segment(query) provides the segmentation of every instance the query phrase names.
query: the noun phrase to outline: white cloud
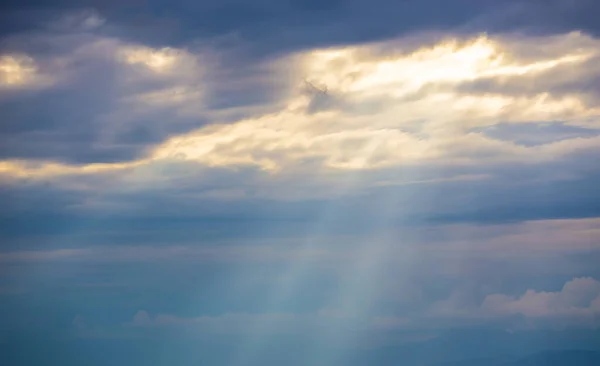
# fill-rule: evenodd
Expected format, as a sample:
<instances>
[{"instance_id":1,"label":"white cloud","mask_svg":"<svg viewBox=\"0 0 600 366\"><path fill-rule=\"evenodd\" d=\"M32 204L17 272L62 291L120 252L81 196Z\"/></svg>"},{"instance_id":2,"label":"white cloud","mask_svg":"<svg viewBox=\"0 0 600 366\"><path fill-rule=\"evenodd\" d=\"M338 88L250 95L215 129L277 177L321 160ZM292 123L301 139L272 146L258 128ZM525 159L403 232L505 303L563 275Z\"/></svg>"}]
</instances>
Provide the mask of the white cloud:
<instances>
[{"instance_id":1,"label":"white cloud","mask_svg":"<svg viewBox=\"0 0 600 366\"><path fill-rule=\"evenodd\" d=\"M560 291L549 292L530 289L521 295L516 296L499 293L487 295L480 305L466 303L454 301L455 296L443 301L437 302L431 307L429 316L433 318L452 319L457 322L462 320L476 322L496 321L500 320L506 322L516 329L523 328L545 328L584 327L596 329L600 326L600 282L592 278L582 277L567 282ZM515 316L519 320L514 323Z\"/></svg>"},{"instance_id":2,"label":"white cloud","mask_svg":"<svg viewBox=\"0 0 600 366\"><path fill-rule=\"evenodd\" d=\"M494 317L518 315L523 316L529 321L527 326L532 327L569 327L573 326L595 328L600 327L600 308L598 304L600 300L600 282L591 278L578 278L566 283L561 291L553 292L541 292L533 290L529 290L519 297L496 294L487 296L480 307L484 314Z\"/></svg>"}]
</instances>

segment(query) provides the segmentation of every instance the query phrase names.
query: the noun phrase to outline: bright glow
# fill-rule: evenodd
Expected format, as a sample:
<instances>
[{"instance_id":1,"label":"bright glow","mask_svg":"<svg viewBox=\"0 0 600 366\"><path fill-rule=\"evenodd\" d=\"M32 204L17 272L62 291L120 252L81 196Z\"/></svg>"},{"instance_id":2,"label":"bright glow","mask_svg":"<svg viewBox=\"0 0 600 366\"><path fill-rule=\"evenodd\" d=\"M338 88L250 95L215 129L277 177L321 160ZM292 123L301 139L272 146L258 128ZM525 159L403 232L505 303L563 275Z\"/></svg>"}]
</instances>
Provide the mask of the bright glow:
<instances>
[{"instance_id":1,"label":"bright glow","mask_svg":"<svg viewBox=\"0 0 600 366\"><path fill-rule=\"evenodd\" d=\"M120 52L125 62L134 65L142 65L157 73L162 73L170 71L175 65L178 59L178 53L181 52L171 48L155 49L147 47L138 46L126 47Z\"/></svg>"},{"instance_id":2,"label":"bright glow","mask_svg":"<svg viewBox=\"0 0 600 366\"><path fill-rule=\"evenodd\" d=\"M308 74L316 81L333 89L348 93L359 93L363 96L387 94L397 97L404 96L428 84L437 83L454 83L488 77L519 75L544 71L561 65L586 61L594 54L590 51L573 50L568 54L552 59L523 64L513 63L497 41L493 41L486 37L481 37L460 46L456 40L417 50L411 54L385 57L368 57L370 45L353 48L310 52L302 57Z\"/></svg>"},{"instance_id":3,"label":"bright glow","mask_svg":"<svg viewBox=\"0 0 600 366\"><path fill-rule=\"evenodd\" d=\"M558 121L595 128L600 127L600 107L588 103L580 93L553 93L553 83L581 82L581 75L571 71L600 56L600 41L577 33L553 37L510 39L482 37L464 40L457 39L426 46L409 52L402 51L402 41L309 51L283 58L298 74L298 86L305 79L319 87L326 87L327 93L310 94L303 88L291 88L285 105L277 112L239 120L233 123L223 123L215 117L215 123L169 139L149 149L146 157L141 160L124 163L77 167L54 164L41 169L5 163L4 174L68 174L104 171L173 158L208 166L252 166L272 172L309 165L320 169L357 170L430 163L448 164L453 163L474 164L498 161L551 159L594 143L592 139L577 141L563 141L540 147L525 147L467 132L474 127L490 126L500 122L521 123L547 121ZM177 107L178 116L187 111L200 111L205 91L189 83L199 77L194 54L174 49L156 49L140 46L121 47L121 60L129 64L142 66L156 74L168 74L170 84L163 89L139 93L123 101L136 103L128 110L132 113L150 107ZM26 78L27 63L10 60L3 63L11 76L5 79L15 83ZM463 86L480 81L499 85L499 89L470 89ZM315 110L309 108L320 98L326 107ZM523 93L536 84L545 86L540 91ZM281 73L281 62L275 62L274 73ZM513 89L501 89L510 81Z\"/></svg>"},{"instance_id":4,"label":"bright glow","mask_svg":"<svg viewBox=\"0 0 600 366\"><path fill-rule=\"evenodd\" d=\"M370 51L371 45L312 51L300 56L302 67L309 80L346 100L347 105L313 114L304 113L311 100L305 95L293 96L287 109L279 113L241 121L231 125L220 127L211 126L170 140L156 149L153 156L159 158L175 156L209 165L253 164L268 170L278 169L311 158L320 158L325 166L337 169L360 169L421 162L426 160L448 158L454 155L446 142L460 136L462 147L481 147L482 142L504 156L526 153L517 149L506 155L511 148L482 140L480 136L465 136L466 130L473 127L493 124L499 121L531 121L585 118L597 115L600 110L587 108L576 96L554 97L548 94L526 96L467 94L456 91L455 86L463 82L487 78L532 75L564 65L581 63L592 57L597 49L569 50L554 58L519 63L500 42L481 37L469 42L448 42L418 50L409 54L374 57ZM404 127L416 120L424 120L423 128L430 138L423 139L406 132ZM355 113L364 103L376 103L378 108L371 113ZM405 99L412 93L416 93L428 85L438 86L418 98Z\"/></svg>"},{"instance_id":5,"label":"bright glow","mask_svg":"<svg viewBox=\"0 0 600 366\"><path fill-rule=\"evenodd\" d=\"M24 56L7 55L5 56L0 56L0 86L18 86L25 85L33 81L36 73L36 67L34 61L30 57Z\"/></svg>"},{"instance_id":6,"label":"bright glow","mask_svg":"<svg viewBox=\"0 0 600 366\"><path fill-rule=\"evenodd\" d=\"M147 161L142 160L138 161L119 163L97 163L82 165L74 165L46 162L37 162L37 163L18 161L0 161L0 175L4 175L17 178L42 178L52 176L57 176L81 174L93 174L127 169L145 164Z\"/></svg>"},{"instance_id":7,"label":"bright glow","mask_svg":"<svg viewBox=\"0 0 600 366\"><path fill-rule=\"evenodd\" d=\"M177 86L169 88L161 90L138 94L133 97L131 101L139 103L146 107L147 106L163 106L184 105L187 103L195 102L197 103L202 101L203 94L201 90L185 86Z\"/></svg>"}]
</instances>

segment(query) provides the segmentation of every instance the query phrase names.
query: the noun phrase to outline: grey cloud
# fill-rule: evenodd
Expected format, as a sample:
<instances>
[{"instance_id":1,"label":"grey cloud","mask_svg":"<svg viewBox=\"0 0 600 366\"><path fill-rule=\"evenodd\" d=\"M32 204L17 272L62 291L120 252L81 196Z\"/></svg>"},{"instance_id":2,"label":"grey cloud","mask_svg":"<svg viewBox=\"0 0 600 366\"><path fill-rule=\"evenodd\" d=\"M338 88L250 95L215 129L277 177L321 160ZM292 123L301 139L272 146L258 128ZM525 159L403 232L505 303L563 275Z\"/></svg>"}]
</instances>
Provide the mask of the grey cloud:
<instances>
[{"instance_id":1,"label":"grey cloud","mask_svg":"<svg viewBox=\"0 0 600 366\"><path fill-rule=\"evenodd\" d=\"M360 1L342 2L335 0L329 0L324 2L304 1L275 2L267 0L249 3L232 0L219 5L203 2L181 1L175 4L167 4L161 1L150 1L139 4L132 2L117 7L113 2L100 2L91 0L84 2L62 1L54 5L56 9L73 9L78 7L97 8L110 21L115 22L128 29L128 33L134 35L147 34L152 27L160 26L160 32L149 32L155 35L166 32L170 37L157 37L161 41L174 42L185 40L199 36L212 36L230 33L237 33L252 41L264 41L268 37L278 33L286 33L294 48L322 42L362 40L392 35L398 31L409 30L425 26L438 26L447 27L461 22L489 7L489 3L473 3L467 0L458 0L442 12L443 4L435 0L425 2L405 2L401 3L384 1L372 3ZM5 9L8 13L28 8L40 8L44 10L45 6L35 0L29 3L15 4L8 3ZM309 36L316 31L320 33L328 29L329 33L323 41ZM5 33L18 28L18 24L10 23L5 26ZM43 19L51 14L46 7L46 14L38 10L38 17ZM284 43L279 43L279 48L286 47ZM297 29L290 33L286 29Z\"/></svg>"},{"instance_id":2,"label":"grey cloud","mask_svg":"<svg viewBox=\"0 0 600 366\"><path fill-rule=\"evenodd\" d=\"M331 0L318 2L305 0L279 1L264 0L250 3L231 0L218 5L206 2L180 1L174 4L156 0L140 3L132 1L125 4L92 0L83 2L66 0L54 3L53 10L38 1L4 4L4 12L7 22L2 22L4 35L31 27L59 16L57 13L85 8L98 9L101 15L116 26L117 32L122 35L148 43L163 44L184 44L195 38L208 38L234 34L254 45L252 54L256 56L309 47L377 40L403 34L428 30L461 30L470 32L530 29L540 32L559 32L580 29L597 34L599 30L592 15L598 12L597 4L592 0L556 0L551 2L534 0L486 1L456 0L450 2L437 0L396 2L387 0L369 1L360 0L346 1Z\"/></svg>"},{"instance_id":3,"label":"grey cloud","mask_svg":"<svg viewBox=\"0 0 600 366\"><path fill-rule=\"evenodd\" d=\"M206 69L202 75L195 74L165 78L147 75L118 63L116 59L119 48L128 45L118 39L76 30L63 33L25 33L5 39L3 51L7 53L25 53L34 59L41 74L56 79L54 85L37 90L3 90L0 94L0 111L3 117L0 142L0 155L4 158L33 159L46 159L70 163L111 162L135 159L144 153L149 146L163 141L170 136L190 131L210 123L225 122L257 113L271 111L281 97L281 89L286 88L285 81L265 77L267 71L263 65L251 64L229 70L225 67L210 69L211 62L192 52L185 62L195 63ZM185 97L194 98L184 104L145 105L135 99L149 92L168 92L167 97L179 91L168 88L184 88ZM247 109L214 120L210 112L234 107ZM205 94L199 98L195 93ZM164 101L165 96L157 96Z\"/></svg>"},{"instance_id":4,"label":"grey cloud","mask_svg":"<svg viewBox=\"0 0 600 366\"><path fill-rule=\"evenodd\" d=\"M290 86L288 78L270 75L265 63L269 58L253 59L246 53L257 44L248 44L242 39L235 46L227 47L217 41L204 43L214 48L219 55L208 63L220 65L190 85L190 80L181 79L168 81L156 79L140 81L133 86L123 85L122 80L131 76L105 54L112 53L122 39L110 37L104 32L83 32L72 27L65 33L51 31L47 35L40 32L21 33L7 38L3 46L4 50L29 52L40 64L41 73L56 74L66 79L63 83L48 89L7 94L0 96L0 110L6 121L2 126L2 133L0 154L6 158L52 159L70 163L111 162L134 159L141 156L151 146L172 135L189 131L215 121L213 111L223 111L234 106L239 110L224 112L219 123L275 110ZM124 100L142 92L163 90L171 86L202 87L207 93L206 98L185 105L156 107L127 105ZM545 83L532 83L530 79L524 84L519 80L501 81L494 79L479 85L460 85L465 93L497 92L508 93L529 93L530 85L539 85L535 91L544 90ZM588 72L570 72L560 69L562 82L552 84L551 92L560 93L561 89L582 94L592 102L594 82L588 82L588 87L579 84L584 80L591 80L595 69ZM343 95L317 93L309 108L309 112L332 108L369 110L370 106L365 104L358 108L350 108ZM101 16L89 11L69 13L58 19L84 19ZM203 47L188 41L185 45L192 53ZM101 42L96 48L85 45L94 42ZM557 78L540 77L545 81Z\"/></svg>"},{"instance_id":5,"label":"grey cloud","mask_svg":"<svg viewBox=\"0 0 600 366\"><path fill-rule=\"evenodd\" d=\"M457 167L439 166L393 169L355 176L356 186L339 193L339 186L355 172L324 177L299 174L268 176L254 169L199 169L193 162L148 167L149 171L134 170L122 176L98 175L41 180L30 179L29 184L5 183L1 192L5 205L0 212L7 225L2 225L2 232L14 238L28 235L27 225L36 226L36 230L51 233L101 229L108 233L131 227L139 228L157 226L186 228L197 234L194 227L216 225L225 230L226 225L233 225L241 231L230 230L230 234L245 235L261 231L302 233L322 220L327 220L327 225L319 225L330 232L369 233L397 224L423 225L429 223L473 222L484 223L562 218L599 217L599 197L595 188L598 177L595 154L580 153L559 161L541 164L505 164L480 167ZM485 179L444 180L439 178L483 175ZM165 235L175 235L170 228ZM373 184L379 181L389 183L384 185ZM177 238L186 233L180 230Z\"/></svg>"},{"instance_id":6,"label":"grey cloud","mask_svg":"<svg viewBox=\"0 0 600 366\"><path fill-rule=\"evenodd\" d=\"M590 0L520 0L516 1L503 2L503 6L495 8L494 10L475 18L470 22L469 26L475 28L486 28L492 31L523 31L533 33L563 32L565 31L580 30L598 35L600 30L591 16L599 11L597 2Z\"/></svg>"},{"instance_id":7,"label":"grey cloud","mask_svg":"<svg viewBox=\"0 0 600 366\"><path fill-rule=\"evenodd\" d=\"M98 42L99 38L82 35L73 36L40 37L29 40L31 44L23 43L26 48L43 47L55 53L48 55L36 55L42 72L56 74L65 80L59 80L59 84L51 88L40 91L6 96L0 102L0 110L5 118L2 127L2 155L6 158L48 159L76 163L100 161L118 161L135 157L146 144L163 138L156 136L156 120L146 122L143 128L135 127L142 125L139 121L131 127L139 130L137 135L125 128L125 136L108 144L101 142L102 131L110 127L103 123L100 117L120 107L121 91L117 82L123 76L115 62L110 59L111 55L115 50L109 41L105 50L101 44L98 49L90 48L87 52L92 54L75 55L70 54L87 43ZM67 57L69 64L58 69L54 67L58 59ZM136 136L132 142L127 136Z\"/></svg>"}]
</instances>

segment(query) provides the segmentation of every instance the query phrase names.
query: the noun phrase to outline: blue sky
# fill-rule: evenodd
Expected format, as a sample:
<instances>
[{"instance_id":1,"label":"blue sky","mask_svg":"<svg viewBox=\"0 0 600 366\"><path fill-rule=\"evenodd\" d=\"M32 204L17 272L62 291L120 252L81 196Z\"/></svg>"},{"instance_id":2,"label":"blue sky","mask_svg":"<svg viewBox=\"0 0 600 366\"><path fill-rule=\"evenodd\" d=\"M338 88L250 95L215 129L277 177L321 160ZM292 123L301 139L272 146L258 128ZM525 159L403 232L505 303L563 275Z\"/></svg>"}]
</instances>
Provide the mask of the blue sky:
<instances>
[{"instance_id":1,"label":"blue sky","mask_svg":"<svg viewBox=\"0 0 600 366\"><path fill-rule=\"evenodd\" d=\"M600 30L594 16L600 9L594 0L514 1L287 1L165 2L156 0L116 2L90 1L31 1L3 4L0 21L0 345L12 364L113 365L385 365L402 359L406 365L563 349L600 350L600 164Z\"/></svg>"}]
</instances>

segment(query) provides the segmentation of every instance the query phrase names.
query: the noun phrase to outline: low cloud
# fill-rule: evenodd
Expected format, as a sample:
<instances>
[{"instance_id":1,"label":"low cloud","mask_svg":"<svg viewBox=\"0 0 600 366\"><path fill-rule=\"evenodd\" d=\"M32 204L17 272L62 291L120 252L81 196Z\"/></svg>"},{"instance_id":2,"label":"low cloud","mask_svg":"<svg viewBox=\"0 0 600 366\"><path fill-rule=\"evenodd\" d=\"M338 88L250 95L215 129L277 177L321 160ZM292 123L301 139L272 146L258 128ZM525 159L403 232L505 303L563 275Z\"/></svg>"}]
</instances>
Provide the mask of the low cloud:
<instances>
[{"instance_id":1,"label":"low cloud","mask_svg":"<svg viewBox=\"0 0 600 366\"><path fill-rule=\"evenodd\" d=\"M600 230L600 219L574 219L570 220L547 220L505 224L476 225L468 224L431 225L421 227L404 226L392 228L388 226L365 226L359 231L351 235L340 228L328 231L309 233L306 226L292 227L283 222L282 234L275 237L264 228L265 234L246 238L233 236L209 237L201 230L191 231L189 237L181 236L182 242L177 244L151 239L157 234L148 226L148 232L118 231L119 235L131 236L135 241L150 241L146 244L133 244L108 245L101 241L92 246L35 250L4 251L0 253L0 262L11 263L75 262L125 263L130 262L241 262L332 262L351 263L361 259L361 251L376 242L379 255L386 255L378 260L387 263L401 262L408 254L433 261L440 260L450 263L456 261L529 259L534 258L554 258L561 255L579 255L583 253L594 253L600 250L600 243L593 239ZM57 245L60 241L77 242L86 236L56 238ZM88 232L89 240L102 240L102 236L96 239ZM175 228L186 224L174 222ZM106 229L110 235L111 224ZM312 240L319 245L309 245ZM111 240L109 234L104 240ZM271 221L265 221L267 227Z\"/></svg>"},{"instance_id":2,"label":"low cloud","mask_svg":"<svg viewBox=\"0 0 600 366\"><path fill-rule=\"evenodd\" d=\"M138 311L130 322L123 324L127 328L145 328L184 327L199 333L214 333L243 334L264 333L307 334L320 330L332 331L332 327L342 330L375 334L382 332L432 330L442 331L446 329L460 327L459 322L466 322L462 326L473 326L490 324L515 330L558 328L585 328L598 329L600 325L600 282L591 278L577 278L566 283L562 290L555 292L549 292L530 290L519 296L496 294L487 295L479 307L473 307L451 299L423 308L420 312L405 317L361 314L347 314L329 309L313 313L260 314L240 313L232 313L215 316L203 316L187 318L165 314L151 315L145 310Z\"/></svg>"},{"instance_id":3,"label":"low cloud","mask_svg":"<svg viewBox=\"0 0 600 366\"><path fill-rule=\"evenodd\" d=\"M567 317L595 328L599 325L596 318L600 315L600 282L591 278L577 278L565 284L561 291L553 292L542 292L534 290L529 290L522 295L517 297L500 294L488 295L483 302L481 308L486 313L500 316L505 315L522 315L528 318L538 319Z\"/></svg>"},{"instance_id":4,"label":"low cloud","mask_svg":"<svg viewBox=\"0 0 600 366\"><path fill-rule=\"evenodd\" d=\"M132 322L124 324L127 326L138 327L164 327L177 326L194 327L201 332L248 333L261 332L276 333L281 332L285 333L302 331L306 331L316 326L319 326L319 315L307 314L309 315L295 314L251 314L237 313L225 314L218 316L203 316L192 318L184 318L167 314L158 314L152 317L146 310L140 310L134 316Z\"/></svg>"},{"instance_id":5,"label":"low cloud","mask_svg":"<svg viewBox=\"0 0 600 366\"><path fill-rule=\"evenodd\" d=\"M432 310L433 316L458 321L463 320L473 322L499 322L509 328L515 329L556 328L560 329L571 328L586 328L597 329L600 325L600 282L594 278L580 277L565 283L561 290L553 292L530 289L519 295L510 295L497 293L487 295L479 305L457 302L458 297L454 296L433 305Z\"/></svg>"}]
</instances>

